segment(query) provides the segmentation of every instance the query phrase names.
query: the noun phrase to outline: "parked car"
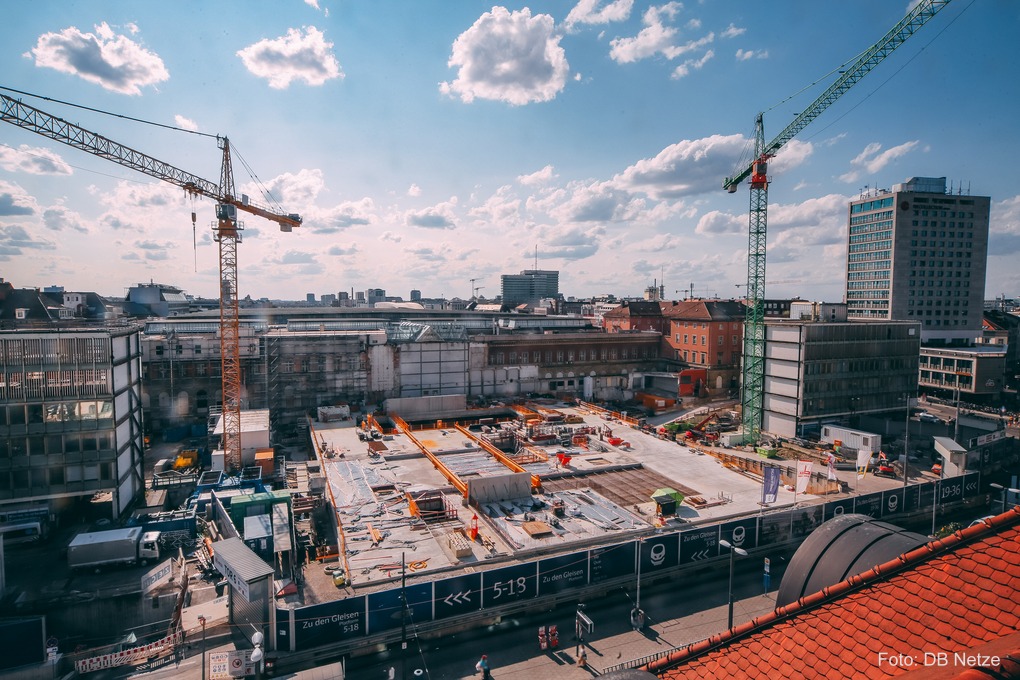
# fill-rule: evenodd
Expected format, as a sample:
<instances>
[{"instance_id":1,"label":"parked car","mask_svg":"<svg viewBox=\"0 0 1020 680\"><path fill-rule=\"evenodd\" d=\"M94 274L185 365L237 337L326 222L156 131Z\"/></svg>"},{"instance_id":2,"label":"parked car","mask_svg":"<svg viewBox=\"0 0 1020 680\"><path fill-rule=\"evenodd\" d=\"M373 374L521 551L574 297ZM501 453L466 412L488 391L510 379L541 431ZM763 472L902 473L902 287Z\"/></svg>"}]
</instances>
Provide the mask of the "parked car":
<instances>
[{"instance_id":1,"label":"parked car","mask_svg":"<svg viewBox=\"0 0 1020 680\"><path fill-rule=\"evenodd\" d=\"M941 424L944 422L940 418L930 413L926 412L919 414L918 418L920 422Z\"/></svg>"}]
</instances>

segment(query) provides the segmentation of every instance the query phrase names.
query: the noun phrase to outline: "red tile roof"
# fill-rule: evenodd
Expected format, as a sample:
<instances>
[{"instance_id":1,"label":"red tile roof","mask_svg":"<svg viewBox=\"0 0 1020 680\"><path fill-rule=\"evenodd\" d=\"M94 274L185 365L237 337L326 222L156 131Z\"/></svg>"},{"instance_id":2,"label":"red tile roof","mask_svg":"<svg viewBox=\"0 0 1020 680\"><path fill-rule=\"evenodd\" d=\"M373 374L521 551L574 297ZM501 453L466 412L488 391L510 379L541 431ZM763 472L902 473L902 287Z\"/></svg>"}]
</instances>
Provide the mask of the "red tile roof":
<instances>
[{"instance_id":1,"label":"red tile roof","mask_svg":"<svg viewBox=\"0 0 1020 680\"><path fill-rule=\"evenodd\" d=\"M909 675L919 678L938 677L981 680L996 678L1020 678L1020 506L986 522L925 545L888 562L709 639L686 648L645 667L663 680L686 678L880 678Z\"/></svg>"}]
</instances>

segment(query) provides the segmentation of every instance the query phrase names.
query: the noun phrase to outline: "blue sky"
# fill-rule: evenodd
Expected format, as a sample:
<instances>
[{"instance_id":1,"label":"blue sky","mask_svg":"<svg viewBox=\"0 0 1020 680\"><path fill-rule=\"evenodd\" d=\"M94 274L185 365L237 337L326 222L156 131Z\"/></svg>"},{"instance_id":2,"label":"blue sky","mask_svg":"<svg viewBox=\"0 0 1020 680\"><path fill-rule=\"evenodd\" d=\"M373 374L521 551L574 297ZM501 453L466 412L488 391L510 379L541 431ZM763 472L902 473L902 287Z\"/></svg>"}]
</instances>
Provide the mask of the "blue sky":
<instances>
[{"instance_id":1,"label":"blue sky","mask_svg":"<svg viewBox=\"0 0 1020 680\"><path fill-rule=\"evenodd\" d=\"M907 0L745 2L601 0L501 4L421 0L232 2L94 2L9 3L0 32L0 85L179 128L229 136L233 147L286 210L302 214L305 224L290 234L248 215L238 260L241 296L282 298L382 287L391 295L470 296L472 278L484 297L499 293L499 275L535 267L558 270L565 295L638 295L654 281L663 281L668 295L737 295L746 277L747 190L728 195L720 186L744 152L760 110L769 140L832 81L830 73L878 40L909 9ZM767 295L841 300L847 203L867 187L888 188L912 176L946 176L956 189L993 198L987 297L1020 295L1020 191L1016 182L1018 86L1014 46L1020 31L1020 4L1006 0L955 0L789 144L771 165ZM56 285L117 296L139 280L171 283L194 295L216 295L217 261L210 200L189 201L179 189L0 122L0 275L20 287ZM24 97L24 102L218 183L220 156L214 139L137 123ZM235 156L235 183L256 198L259 187ZM197 213L197 249L192 246L191 210Z\"/></svg>"}]
</instances>

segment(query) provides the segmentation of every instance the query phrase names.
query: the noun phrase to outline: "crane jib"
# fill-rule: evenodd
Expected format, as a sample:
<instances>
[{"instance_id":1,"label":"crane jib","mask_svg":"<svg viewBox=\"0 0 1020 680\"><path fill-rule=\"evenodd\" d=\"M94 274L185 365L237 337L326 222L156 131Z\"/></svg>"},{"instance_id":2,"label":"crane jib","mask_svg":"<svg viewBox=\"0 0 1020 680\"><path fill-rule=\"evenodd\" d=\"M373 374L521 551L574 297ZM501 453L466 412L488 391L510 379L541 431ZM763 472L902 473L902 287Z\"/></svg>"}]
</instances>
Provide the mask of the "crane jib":
<instances>
[{"instance_id":1,"label":"crane jib","mask_svg":"<svg viewBox=\"0 0 1020 680\"><path fill-rule=\"evenodd\" d=\"M765 153L772 157L786 144L862 78L911 36L930 19L948 4L952 0L927 0L920 3L877 42L865 51L851 66L844 70L838 79L807 107L782 131L771 141L765 145ZM754 160L736 176L724 180L724 188L732 194L737 186L752 173Z\"/></svg>"}]
</instances>

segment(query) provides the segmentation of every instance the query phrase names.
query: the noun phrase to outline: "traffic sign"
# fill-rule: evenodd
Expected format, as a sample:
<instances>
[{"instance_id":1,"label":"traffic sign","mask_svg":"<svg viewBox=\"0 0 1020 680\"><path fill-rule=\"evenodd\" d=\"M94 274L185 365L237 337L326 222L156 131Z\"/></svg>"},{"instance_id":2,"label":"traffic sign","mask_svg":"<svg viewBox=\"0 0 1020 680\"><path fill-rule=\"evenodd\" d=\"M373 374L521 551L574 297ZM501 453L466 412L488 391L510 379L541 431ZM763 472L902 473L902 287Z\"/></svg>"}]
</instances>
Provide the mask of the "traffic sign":
<instances>
[{"instance_id":1,"label":"traffic sign","mask_svg":"<svg viewBox=\"0 0 1020 680\"><path fill-rule=\"evenodd\" d=\"M593 632L594 628L594 622L585 614L579 610L576 613L576 625L578 631L589 634Z\"/></svg>"},{"instance_id":2,"label":"traffic sign","mask_svg":"<svg viewBox=\"0 0 1020 680\"><path fill-rule=\"evenodd\" d=\"M436 620L467 614L480 610L482 606L481 589L481 573L472 573L434 582L433 604Z\"/></svg>"},{"instance_id":3,"label":"traffic sign","mask_svg":"<svg viewBox=\"0 0 1020 680\"><path fill-rule=\"evenodd\" d=\"M765 559L764 557L764 573L769 575L770 571L770 559L766 557Z\"/></svg>"}]
</instances>

